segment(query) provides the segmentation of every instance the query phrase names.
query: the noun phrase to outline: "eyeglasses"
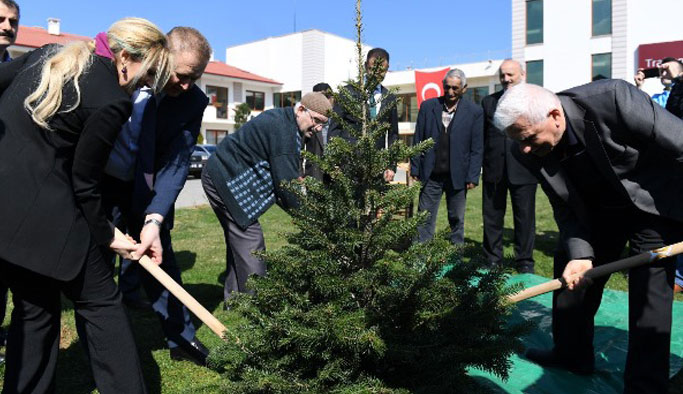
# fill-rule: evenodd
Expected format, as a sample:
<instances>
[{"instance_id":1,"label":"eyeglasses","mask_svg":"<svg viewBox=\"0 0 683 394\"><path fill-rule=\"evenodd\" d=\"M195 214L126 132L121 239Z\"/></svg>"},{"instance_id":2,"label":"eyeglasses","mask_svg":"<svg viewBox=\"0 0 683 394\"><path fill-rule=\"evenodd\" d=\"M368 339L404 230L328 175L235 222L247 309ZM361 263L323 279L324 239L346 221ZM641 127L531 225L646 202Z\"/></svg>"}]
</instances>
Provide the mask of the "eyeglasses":
<instances>
[{"instance_id":1,"label":"eyeglasses","mask_svg":"<svg viewBox=\"0 0 683 394\"><path fill-rule=\"evenodd\" d=\"M316 125L322 125L324 126L328 121L329 120L324 120L314 117L311 112L312 112L311 110L307 109L306 110L306 111L309 115Z\"/></svg>"},{"instance_id":2,"label":"eyeglasses","mask_svg":"<svg viewBox=\"0 0 683 394\"><path fill-rule=\"evenodd\" d=\"M457 91L461 89L459 86L452 86L445 84L442 86L444 87L444 91L453 90L453 91Z\"/></svg>"}]
</instances>

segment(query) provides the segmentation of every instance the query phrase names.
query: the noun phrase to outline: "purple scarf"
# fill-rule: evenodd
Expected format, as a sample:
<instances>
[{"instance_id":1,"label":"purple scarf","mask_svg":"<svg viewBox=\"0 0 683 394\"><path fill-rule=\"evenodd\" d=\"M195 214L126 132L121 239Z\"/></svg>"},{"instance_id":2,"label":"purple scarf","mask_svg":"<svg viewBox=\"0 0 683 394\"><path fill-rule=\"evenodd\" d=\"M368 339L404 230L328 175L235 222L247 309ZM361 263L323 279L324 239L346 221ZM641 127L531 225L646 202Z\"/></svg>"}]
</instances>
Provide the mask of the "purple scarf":
<instances>
[{"instance_id":1,"label":"purple scarf","mask_svg":"<svg viewBox=\"0 0 683 394\"><path fill-rule=\"evenodd\" d=\"M95 41L95 54L111 59L114 59L114 55L110 48L108 43L107 34L103 32L96 34Z\"/></svg>"}]
</instances>

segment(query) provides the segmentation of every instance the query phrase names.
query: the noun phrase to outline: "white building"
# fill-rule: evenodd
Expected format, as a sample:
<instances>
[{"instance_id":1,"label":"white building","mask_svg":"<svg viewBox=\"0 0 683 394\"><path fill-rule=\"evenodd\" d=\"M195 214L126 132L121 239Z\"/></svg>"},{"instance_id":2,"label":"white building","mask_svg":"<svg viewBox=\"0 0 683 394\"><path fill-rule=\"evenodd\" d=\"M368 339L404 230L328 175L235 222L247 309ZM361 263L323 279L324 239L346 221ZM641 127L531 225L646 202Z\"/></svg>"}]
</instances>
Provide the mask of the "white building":
<instances>
[{"instance_id":1,"label":"white building","mask_svg":"<svg viewBox=\"0 0 683 394\"><path fill-rule=\"evenodd\" d=\"M275 93L281 90L282 83L255 74L218 61L210 61L197 84L210 98L210 102L204 113L201 130L203 138L203 143L216 144L229 133L235 131L235 108L242 103L247 103L255 115L273 106L272 99Z\"/></svg>"},{"instance_id":2,"label":"white building","mask_svg":"<svg viewBox=\"0 0 683 394\"><path fill-rule=\"evenodd\" d=\"M274 107L284 106L299 100L302 94L310 92L316 83L325 82L334 88L357 76L358 68L356 42L333 34L313 29L264 39L226 48L226 62L243 69L282 82L281 91L271 99ZM364 54L373 47L363 45Z\"/></svg>"},{"instance_id":3,"label":"white building","mask_svg":"<svg viewBox=\"0 0 683 394\"><path fill-rule=\"evenodd\" d=\"M300 99L301 95L309 92L317 82L326 82L336 89L346 81L357 77L358 69L356 46L355 41L314 29L256 41L227 48L226 59L230 64L273 79L282 82L281 90L273 94L272 106L277 107L292 104ZM399 131L403 138L409 139L414 130L417 113L417 98L415 90L415 70L389 71L383 83L387 88L397 88L402 102L399 106ZM420 71L432 71L449 67L463 69L468 79L468 95L477 102L487 95L494 92L498 83L497 73L501 60L421 69ZM366 53L373 47L364 45L362 50ZM385 48L391 53L392 48Z\"/></svg>"},{"instance_id":4,"label":"white building","mask_svg":"<svg viewBox=\"0 0 683 394\"><path fill-rule=\"evenodd\" d=\"M683 30L679 29L674 3L680 5L678 1L646 0L512 0L512 57L526 63L528 81L541 84L552 91L558 91L586 83L601 77L622 79L632 82L638 67L653 67L664 57L671 56L683 59ZM648 79L643 89L651 94L662 91L662 87L657 78Z\"/></svg>"}]
</instances>

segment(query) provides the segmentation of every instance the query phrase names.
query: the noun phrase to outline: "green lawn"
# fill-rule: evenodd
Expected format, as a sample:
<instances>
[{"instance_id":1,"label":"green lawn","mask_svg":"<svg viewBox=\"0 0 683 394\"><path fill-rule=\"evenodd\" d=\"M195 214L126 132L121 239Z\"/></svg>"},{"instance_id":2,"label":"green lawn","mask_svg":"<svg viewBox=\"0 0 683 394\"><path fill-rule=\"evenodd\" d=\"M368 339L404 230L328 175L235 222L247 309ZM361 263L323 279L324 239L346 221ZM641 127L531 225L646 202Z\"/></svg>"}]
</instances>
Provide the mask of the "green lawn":
<instances>
[{"instance_id":1,"label":"green lawn","mask_svg":"<svg viewBox=\"0 0 683 394\"><path fill-rule=\"evenodd\" d=\"M174 246L181 269L186 289L229 327L230 315L222 310L222 284L225 259L225 249L222 231L212 211L207 207L177 210L176 227L173 232ZM214 372L187 362L175 362L170 360L156 317L150 312L133 311L131 317L150 393L216 393L220 376ZM64 300L61 347L58 365L58 392L72 394L91 393L94 389L94 385L74 328L73 312L69 302ZM537 232L535 256L537 274L550 277L552 273L552 254L558 234L546 196L540 190L537 196ZM276 206L261 218L268 248L277 249L286 243L285 234L293 229L288 216ZM483 230L481 218L481 187L470 192L467 204L465 237L475 251L480 250ZM512 214L508 211L505 222L505 256L512 257ZM218 343L219 339L204 325L198 329L198 337L209 347ZM609 288L626 290L626 282L622 274L616 274L608 283ZM442 202L436 229L446 228L445 206ZM4 322L5 327L9 322L9 315ZM4 371L4 367L0 367L0 374Z\"/></svg>"}]
</instances>

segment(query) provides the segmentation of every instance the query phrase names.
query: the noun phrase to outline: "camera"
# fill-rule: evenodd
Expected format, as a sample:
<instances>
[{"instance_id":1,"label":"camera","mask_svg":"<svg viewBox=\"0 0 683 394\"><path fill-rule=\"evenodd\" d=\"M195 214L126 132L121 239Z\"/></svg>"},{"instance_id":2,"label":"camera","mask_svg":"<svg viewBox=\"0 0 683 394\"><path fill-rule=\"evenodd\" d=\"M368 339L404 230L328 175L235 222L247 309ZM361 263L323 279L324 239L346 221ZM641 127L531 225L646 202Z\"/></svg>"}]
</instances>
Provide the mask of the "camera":
<instances>
[{"instance_id":1,"label":"camera","mask_svg":"<svg viewBox=\"0 0 683 394\"><path fill-rule=\"evenodd\" d=\"M655 68L651 68L643 69L642 71L644 75L645 78L650 78L659 77L660 75L660 71L658 67L653 67Z\"/></svg>"}]
</instances>

